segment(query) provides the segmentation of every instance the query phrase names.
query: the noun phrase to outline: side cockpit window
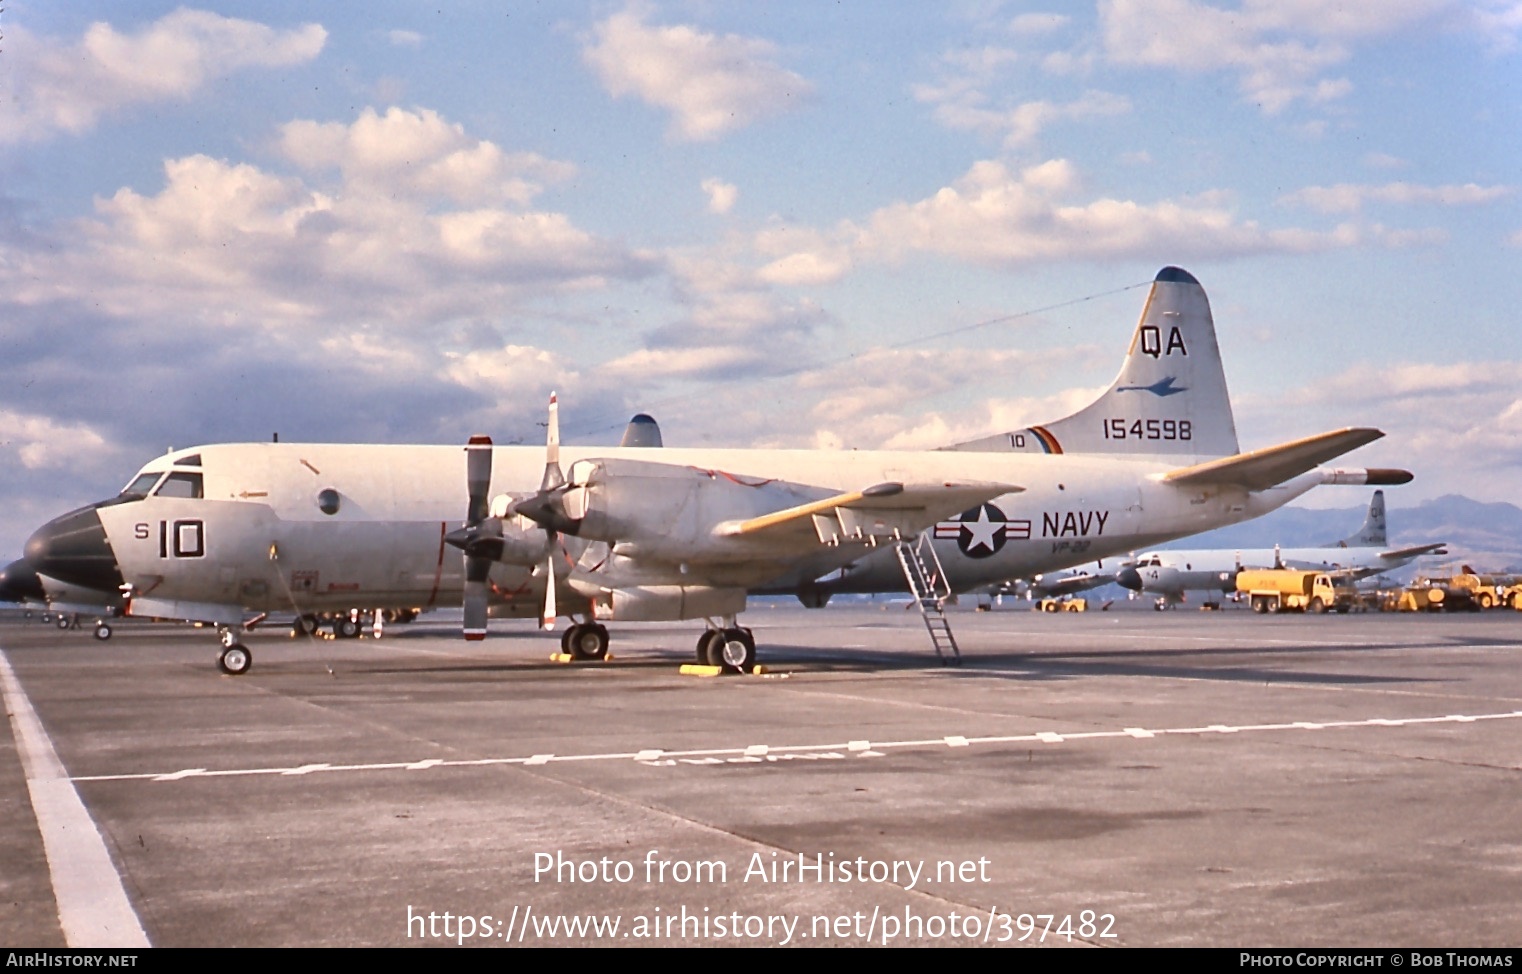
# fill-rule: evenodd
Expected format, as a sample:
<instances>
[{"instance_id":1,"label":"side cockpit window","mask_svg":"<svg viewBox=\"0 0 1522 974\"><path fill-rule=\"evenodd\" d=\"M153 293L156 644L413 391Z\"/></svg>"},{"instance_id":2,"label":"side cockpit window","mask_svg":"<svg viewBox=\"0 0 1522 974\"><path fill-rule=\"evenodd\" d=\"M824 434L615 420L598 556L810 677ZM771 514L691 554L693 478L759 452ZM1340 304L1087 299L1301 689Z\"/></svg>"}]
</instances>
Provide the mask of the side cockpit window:
<instances>
[{"instance_id":1,"label":"side cockpit window","mask_svg":"<svg viewBox=\"0 0 1522 974\"><path fill-rule=\"evenodd\" d=\"M161 471L151 473L143 473L138 476L119 493L122 498L132 497L143 497L148 495L161 476Z\"/></svg>"},{"instance_id":2,"label":"side cockpit window","mask_svg":"<svg viewBox=\"0 0 1522 974\"><path fill-rule=\"evenodd\" d=\"M203 478L201 473L180 472L176 471L169 474L155 493L157 497L171 497L176 498L199 499L203 497Z\"/></svg>"}]
</instances>

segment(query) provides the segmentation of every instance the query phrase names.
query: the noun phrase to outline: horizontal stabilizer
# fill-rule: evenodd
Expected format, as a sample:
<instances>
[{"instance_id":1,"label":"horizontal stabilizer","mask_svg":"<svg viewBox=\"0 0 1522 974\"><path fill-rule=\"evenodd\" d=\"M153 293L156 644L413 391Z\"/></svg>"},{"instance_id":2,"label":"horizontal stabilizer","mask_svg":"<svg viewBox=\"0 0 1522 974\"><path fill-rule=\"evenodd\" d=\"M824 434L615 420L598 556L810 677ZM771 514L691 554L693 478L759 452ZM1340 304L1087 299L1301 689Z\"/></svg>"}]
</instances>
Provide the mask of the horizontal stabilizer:
<instances>
[{"instance_id":1,"label":"horizontal stabilizer","mask_svg":"<svg viewBox=\"0 0 1522 974\"><path fill-rule=\"evenodd\" d=\"M1315 468L1319 465L1382 437L1383 431L1370 428L1347 428L1174 470L1163 477L1163 481L1183 485L1234 485L1253 491L1268 489Z\"/></svg>"},{"instance_id":2,"label":"horizontal stabilizer","mask_svg":"<svg viewBox=\"0 0 1522 974\"><path fill-rule=\"evenodd\" d=\"M901 535L911 537L940 521L1002 495L1019 492L1024 488L1000 483L978 483L904 484L889 482L857 491L847 492L743 521L727 522L716 527L713 534L721 536L777 536L806 531L812 535L818 528L816 518L839 522L847 534ZM872 529L874 520L883 526L881 533Z\"/></svg>"},{"instance_id":3,"label":"horizontal stabilizer","mask_svg":"<svg viewBox=\"0 0 1522 974\"><path fill-rule=\"evenodd\" d=\"M1383 559L1408 559L1431 553L1446 554L1446 542L1439 542L1406 547L1398 549L1380 552L1379 557Z\"/></svg>"}]
</instances>

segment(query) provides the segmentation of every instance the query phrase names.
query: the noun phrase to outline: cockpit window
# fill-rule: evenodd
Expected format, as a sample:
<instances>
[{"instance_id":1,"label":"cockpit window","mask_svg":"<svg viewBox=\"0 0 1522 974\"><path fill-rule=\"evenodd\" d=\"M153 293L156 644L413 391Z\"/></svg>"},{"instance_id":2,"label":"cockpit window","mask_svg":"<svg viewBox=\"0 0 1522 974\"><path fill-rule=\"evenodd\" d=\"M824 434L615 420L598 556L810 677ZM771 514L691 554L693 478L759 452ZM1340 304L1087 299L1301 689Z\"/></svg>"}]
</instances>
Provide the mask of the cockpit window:
<instances>
[{"instance_id":1,"label":"cockpit window","mask_svg":"<svg viewBox=\"0 0 1522 974\"><path fill-rule=\"evenodd\" d=\"M173 461L174 465L178 467L199 467L203 464L200 454L194 454L178 458Z\"/></svg>"},{"instance_id":2,"label":"cockpit window","mask_svg":"<svg viewBox=\"0 0 1522 974\"><path fill-rule=\"evenodd\" d=\"M161 471L141 474L122 490L119 496L146 496L152 489L162 475Z\"/></svg>"},{"instance_id":3,"label":"cockpit window","mask_svg":"<svg viewBox=\"0 0 1522 974\"><path fill-rule=\"evenodd\" d=\"M177 472L171 472L155 494L160 497L168 497L198 499L203 497L203 479L201 473Z\"/></svg>"}]
</instances>

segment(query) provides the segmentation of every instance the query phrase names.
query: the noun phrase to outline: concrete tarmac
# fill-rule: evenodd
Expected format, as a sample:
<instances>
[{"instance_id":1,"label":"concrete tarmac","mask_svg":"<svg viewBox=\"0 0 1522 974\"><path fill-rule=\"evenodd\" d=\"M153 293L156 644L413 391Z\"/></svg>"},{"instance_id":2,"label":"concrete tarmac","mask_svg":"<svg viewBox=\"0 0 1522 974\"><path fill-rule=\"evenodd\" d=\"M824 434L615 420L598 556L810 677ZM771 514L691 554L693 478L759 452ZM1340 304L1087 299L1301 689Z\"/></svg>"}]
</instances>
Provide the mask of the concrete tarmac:
<instances>
[{"instance_id":1,"label":"concrete tarmac","mask_svg":"<svg viewBox=\"0 0 1522 974\"><path fill-rule=\"evenodd\" d=\"M762 606L747 613L769 675L708 679L679 675L697 640L695 624L613 626L613 661L565 666L546 661L559 639L517 622L495 622L488 642L464 643L447 617L426 616L377 640L297 640L278 630L248 636L255 666L242 678L219 674L212 631L122 622L109 642L35 623L0 623L0 648L106 846L121 886L152 945L686 945L1043 944L1047 946L1518 946L1522 900L1522 615L1259 617L1245 611L951 612L964 665L938 667L919 616L896 605L833 605L823 610ZM14 720L0 724L0 944L63 947L65 891L41 837L51 826L29 791Z\"/></svg>"}]
</instances>

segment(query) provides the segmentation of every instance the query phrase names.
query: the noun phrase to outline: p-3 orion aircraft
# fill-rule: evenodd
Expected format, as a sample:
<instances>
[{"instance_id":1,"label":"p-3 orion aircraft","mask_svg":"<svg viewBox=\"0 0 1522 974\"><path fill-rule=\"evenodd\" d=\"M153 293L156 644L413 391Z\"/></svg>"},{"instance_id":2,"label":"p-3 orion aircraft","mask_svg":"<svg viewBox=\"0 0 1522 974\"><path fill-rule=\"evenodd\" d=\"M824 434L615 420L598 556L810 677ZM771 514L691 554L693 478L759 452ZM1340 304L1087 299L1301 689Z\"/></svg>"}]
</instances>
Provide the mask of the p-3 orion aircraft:
<instances>
[{"instance_id":1,"label":"p-3 orion aircraft","mask_svg":"<svg viewBox=\"0 0 1522 974\"><path fill-rule=\"evenodd\" d=\"M1115 383L1092 404L1068 418L932 451L831 451L744 449L561 447L553 397L547 447L494 447L487 437L473 437L467 447L272 443L208 445L171 452L146 464L117 497L59 516L27 542L25 564L39 574L125 598L125 614L199 621L220 627L222 671L243 674L253 659L238 637L246 612L329 613L363 605L377 610L463 604L465 638L484 638L489 617L572 618L562 644L574 657L599 658L608 652L607 622L705 620L696 653L710 663L743 670L755 662L754 636L736 620L751 593L790 592L815 605L836 591L968 590L1012 577L1055 571L1265 514L1319 484L1403 484L1411 474L1398 470L1330 469L1319 466L1383 435L1379 430L1348 427L1249 452L1240 451L1208 299L1193 275L1171 266L1157 274Z\"/></svg>"},{"instance_id":2,"label":"p-3 orion aircraft","mask_svg":"<svg viewBox=\"0 0 1522 974\"><path fill-rule=\"evenodd\" d=\"M1218 606L1218 601L1210 601L1221 593L1236 594L1236 574L1245 569L1283 568L1330 572L1349 579L1359 579L1401 568L1422 555L1447 553L1443 541L1392 548L1388 545L1385 498L1382 491L1374 491L1363 523L1355 534L1340 541L1318 547L1258 549L1208 549L1146 551L1117 573L1115 580L1125 588L1155 596L1158 610L1182 603L1188 591L1205 593L1205 605Z\"/></svg>"}]
</instances>

